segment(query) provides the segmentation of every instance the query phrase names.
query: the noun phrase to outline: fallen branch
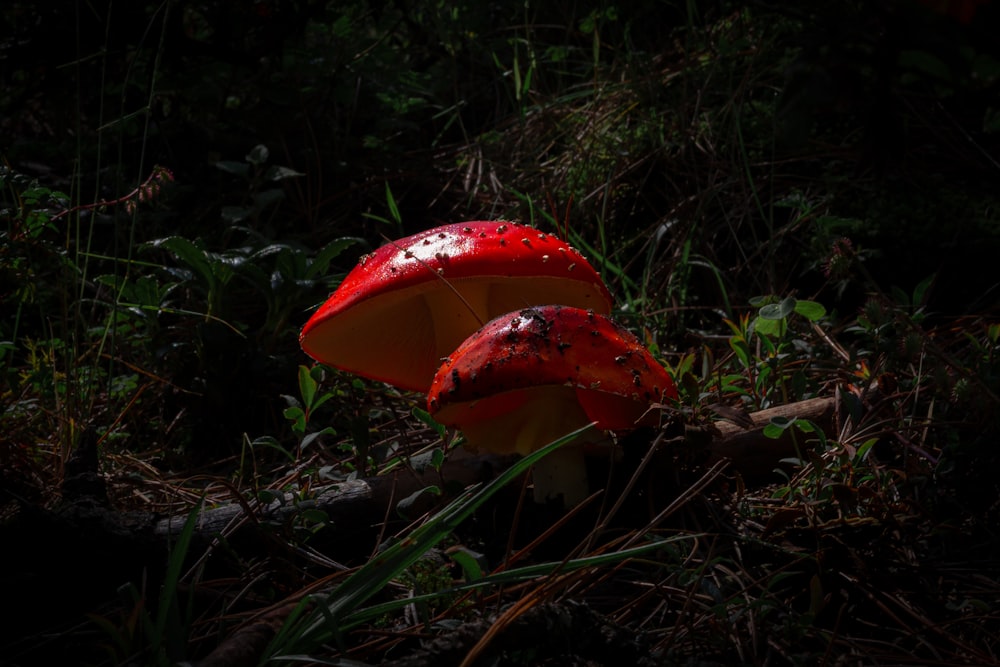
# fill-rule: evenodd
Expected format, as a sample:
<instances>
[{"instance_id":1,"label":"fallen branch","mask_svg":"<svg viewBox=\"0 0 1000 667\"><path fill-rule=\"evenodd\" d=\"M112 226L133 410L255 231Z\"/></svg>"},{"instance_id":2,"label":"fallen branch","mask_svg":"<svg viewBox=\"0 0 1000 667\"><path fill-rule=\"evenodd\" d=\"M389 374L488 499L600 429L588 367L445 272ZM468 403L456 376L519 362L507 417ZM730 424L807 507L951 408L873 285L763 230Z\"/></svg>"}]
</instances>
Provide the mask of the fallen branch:
<instances>
[{"instance_id":1,"label":"fallen branch","mask_svg":"<svg viewBox=\"0 0 1000 667\"><path fill-rule=\"evenodd\" d=\"M432 485L440 486L444 481L463 486L490 479L508 466L511 460L489 455L476 455L457 449L439 471L429 468L404 470L391 475L333 483L309 499L298 499L290 493L263 505L239 502L201 510L196 527L196 535L215 535L251 515L257 520L279 522L293 517L305 509L317 509L326 513L332 525L356 524L360 521L371 525L382 520L392 505ZM728 421L716 421L707 429L700 429L700 435L710 437L707 447L710 462L728 458L732 468L748 479L758 479L773 472L783 459L794 457L804 442L806 434L788 428L777 440L764 435L764 429L774 418L808 420L832 437L836 407L835 398L815 398L743 415L741 425ZM159 520L153 532L161 536L176 535L188 517L181 515ZM414 518L434 504L434 496L427 496L424 506L418 501L407 513Z\"/></svg>"},{"instance_id":2,"label":"fallen branch","mask_svg":"<svg viewBox=\"0 0 1000 667\"><path fill-rule=\"evenodd\" d=\"M791 428L785 430L779 438L771 438L764 434L765 427L776 419L811 421L829 437L833 437L836 409L836 398L815 398L788 404L748 414L749 422L741 425L728 421L718 421L712 423L713 437L707 448L712 460L729 459L733 469L738 471L746 478L757 478L771 473L783 459L795 457L807 438L807 434Z\"/></svg>"},{"instance_id":3,"label":"fallen branch","mask_svg":"<svg viewBox=\"0 0 1000 667\"><path fill-rule=\"evenodd\" d=\"M370 525L382 521L392 506L409 499L403 506L410 518L416 518L436 503L434 494L414 498L410 498L431 486L443 487L449 485L463 487L491 479L511 463L507 458L489 455L475 456L463 449L453 453L438 470L430 466L403 469L387 475L333 483L308 498L298 498L295 494L285 493L267 503L236 502L205 509L198 514L195 535L216 535L251 515L255 521L281 522L292 518L305 510L319 510L325 513L331 525ZM177 535L188 518L185 514L158 520L153 533L160 536Z\"/></svg>"}]
</instances>

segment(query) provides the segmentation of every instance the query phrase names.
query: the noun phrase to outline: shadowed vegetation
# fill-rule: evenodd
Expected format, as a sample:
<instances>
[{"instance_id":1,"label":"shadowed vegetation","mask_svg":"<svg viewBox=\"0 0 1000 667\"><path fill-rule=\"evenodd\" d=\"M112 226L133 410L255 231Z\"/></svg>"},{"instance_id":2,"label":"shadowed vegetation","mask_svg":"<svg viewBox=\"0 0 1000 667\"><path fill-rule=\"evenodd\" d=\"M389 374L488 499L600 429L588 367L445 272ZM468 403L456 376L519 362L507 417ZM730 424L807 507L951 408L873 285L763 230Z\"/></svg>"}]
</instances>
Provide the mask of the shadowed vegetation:
<instances>
[{"instance_id":1,"label":"shadowed vegetation","mask_svg":"<svg viewBox=\"0 0 1000 667\"><path fill-rule=\"evenodd\" d=\"M998 664L1000 331L994 259L1000 250L1000 52L996 3L899 0L782 9L768 3L319 1L78 3L58 8L14 0L3 5L0 44L0 492L3 587L17 616L0 634L9 663L166 664L209 657L208 665L291 663L296 655L351 664L622 664ZM661 426L619 436L615 464L597 471L606 491L571 512L531 504L523 474L532 461L496 461L481 485L467 490L460 436L430 419L424 397L312 363L297 346L300 327L363 254L390 240L440 224L474 219L516 219L565 238L592 261L616 299L614 317L638 335L679 384L680 401L659 407ZM707 443L755 412L785 406L793 412L770 420L764 434L790 447L752 467L742 453L720 461ZM319 503L333 485L352 490L371 479L373 494L346 512ZM205 535L195 513L235 504L245 512ZM795 418L794 405L828 398L825 418ZM153 528L168 516L176 520L169 540Z\"/></svg>"}]
</instances>

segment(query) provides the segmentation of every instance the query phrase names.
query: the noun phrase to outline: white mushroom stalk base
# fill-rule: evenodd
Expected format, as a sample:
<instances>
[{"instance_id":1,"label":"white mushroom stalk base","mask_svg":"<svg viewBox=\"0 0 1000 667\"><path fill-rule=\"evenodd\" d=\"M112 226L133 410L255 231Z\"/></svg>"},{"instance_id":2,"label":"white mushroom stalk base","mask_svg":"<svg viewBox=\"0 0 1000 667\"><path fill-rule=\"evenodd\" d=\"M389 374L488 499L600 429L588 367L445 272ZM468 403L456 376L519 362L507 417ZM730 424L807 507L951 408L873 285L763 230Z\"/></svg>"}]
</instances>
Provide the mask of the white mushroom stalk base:
<instances>
[{"instance_id":1,"label":"white mushroom stalk base","mask_svg":"<svg viewBox=\"0 0 1000 667\"><path fill-rule=\"evenodd\" d=\"M587 438L584 442L578 440L562 446L536 462L531 471L534 499L538 504L561 499L565 507L570 508L579 504L589 496L592 491L591 481L588 475L585 451L598 444L611 444L600 431L593 431L594 437Z\"/></svg>"},{"instance_id":2,"label":"white mushroom stalk base","mask_svg":"<svg viewBox=\"0 0 1000 667\"><path fill-rule=\"evenodd\" d=\"M586 462L582 446L575 443L569 443L550 453L535 463L531 472L535 502L542 503L561 498L566 507L571 507L580 503L589 495L590 487L586 466Z\"/></svg>"}]
</instances>

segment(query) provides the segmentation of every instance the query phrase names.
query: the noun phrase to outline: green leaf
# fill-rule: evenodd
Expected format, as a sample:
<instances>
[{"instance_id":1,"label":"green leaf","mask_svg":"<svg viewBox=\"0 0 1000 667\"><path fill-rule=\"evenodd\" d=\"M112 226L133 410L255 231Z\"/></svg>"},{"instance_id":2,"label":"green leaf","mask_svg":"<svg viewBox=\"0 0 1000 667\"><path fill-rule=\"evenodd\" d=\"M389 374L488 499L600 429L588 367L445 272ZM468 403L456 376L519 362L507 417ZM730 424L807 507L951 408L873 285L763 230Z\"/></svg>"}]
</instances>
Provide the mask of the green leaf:
<instances>
[{"instance_id":1,"label":"green leaf","mask_svg":"<svg viewBox=\"0 0 1000 667\"><path fill-rule=\"evenodd\" d=\"M217 283L215 271L212 264L209 260L209 255L205 250L186 238L178 236L171 236L151 241L147 246L166 249L178 259L192 269L205 283L210 290L214 289Z\"/></svg>"},{"instance_id":2,"label":"green leaf","mask_svg":"<svg viewBox=\"0 0 1000 667\"><path fill-rule=\"evenodd\" d=\"M758 317L754 319L753 327L758 336L768 336L781 337L785 332L785 323L784 319L774 320L769 320Z\"/></svg>"},{"instance_id":3,"label":"green leaf","mask_svg":"<svg viewBox=\"0 0 1000 667\"><path fill-rule=\"evenodd\" d=\"M397 227L401 230L402 220L401 215L389 184L386 180L385 187L386 201L388 206L391 218L395 223Z\"/></svg>"},{"instance_id":4,"label":"green leaf","mask_svg":"<svg viewBox=\"0 0 1000 667\"><path fill-rule=\"evenodd\" d=\"M467 582L474 582L482 579L488 566L485 555L463 546L458 546L448 550L447 555L456 563L460 566Z\"/></svg>"},{"instance_id":5,"label":"green leaf","mask_svg":"<svg viewBox=\"0 0 1000 667\"><path fill-rule=\"evenodd\" d=\"M864 460L870 451L876 444L878 442L878 438L870 438L860 445L855 452L855 461L860 462Z\"/></svg>"},{"instance_id":6,"label":"green leaf","mask_svg":"<svg viewBox=\"0 0 1000 667\"><path fill-rule=\"evenodd\" d=\"M255 260L264 259L275 255L279 255L296 252L292 247L284 243L271 243L253 252L249 257L250 259Z\"/></svg>"},{"instance_id":7,"label":"green leaf","mask_svg":"<svg viewBox=\"0 0 1000 667\"><path fill-rule=\"evenodd\" d=\"M268 160L269 154L268 148L262 144L257 144L246 156L246 161L256 166L262 165Z\"/></svg>"},{"instance_id":8,"label":"green leaf","mask_svg":"<svg viewBox=\"0 0 1000 667\"><path fill-rule=\"evenodd\" d=\"M397 511L403 518L410 519L415 518L411 515L411 511L414 506L424 495L429 494L436 496L442 496L442 491L438 486L432 485L418 490L406 497L400 500L397 504Z\"/></svg>"},{"instance_id":9,"label":"green leaf","mask_svg":"<svg viewBox=\"0 0 1000 667\"><path fill-rule=\"evenodd\" d=\"M282 454L293 463L295 462L295 456L279 443L277 439L272 436L264 436L254 439L250 444L252 448L265 448L274 450Z\"/></svg>"},{"instance_id":10,"label":"green leaf","mask_svg":"<svg viewBox=\"0 0 1000 667\"><path fill-rule=\"evenodd\" d=\"M775 416L777 417L772 417L769 423L775 425L783 430L788 428L797 422L797 418L791 418L779 416Z\"/></svg>"},{"instance_id":11,"label":"green leaf","mask_svg":"<svg viewBox=\"0 0 1000 667\"><path fill-rule=\"evenodd\" d=\"M952 80L951 70L945 61L929 51L921 50L901 50L897 57L898 63L901 68L915 70L931 77L946 81Z\"/></svg>"},{"instance_id":12,"label":"green leaf","mask_svg":"<svg viewBox=\"0 0 1000 667\"><path fill-rule=\"evenodd\" d=\"M276 503L280 506L285 506L285 498L283 493L277 490L264 488L266 489L260 489L257 495L257 500L265 505L269 505Z\"/></svg>"},{"instance_id":13,"label":"green leaf","mask_svg":"<svg viewBox=\"0 0 1000 667\"><path fill-rule=\"evenodd\" d=\"M759 311L759 317L768 320L780 320L786 318L795 311L797 300L793 297L787 297L779 303L770 303L761 307Z\"/></svg>"},{"instance_id":14,"label":"green leaf","mask_svg":"<svg viewBox=\"0 0 1000 667\"><path fill-rule=\"evenodd\" d=\"M338 256L346 249L356 244L365 244L364 239L357 237L341 237L334 240L322 248L313 259L306 272L304 277L307 279L312 279L327 272L331 261Z\"/></svg>"},{"instance_id":15,"label":"green leaf","mask_svg":"<svg viewBox=\"0 0 1000 667\"><path fill-rule=\"evenodd\" d=\"M302 451L306 449L318 438L327 435L335 435L336 431L331 427L324 427L322 430L306 434L299 443L299 447Z\"/></svg>"},{"instance_id":16,"label":"green leaf","mask_svg":"<svg viewBox=\"0 0 1000 667\"><path fill-rule=\"evenodd\" d=\"M418 407L414 407L411 411L412 416L434 430L441 439L444 439L446 435L446 427L435 420L428 411Z\"/></svg>"},{"instance_id":17,"label":"green leaf","mask_svg":"<svg viewBox=\"0 0 1000 667\"><path fill-rule=\"evenodd\" d=\"M440 471L445 459L445 454L443 448L436 448L432 450L431 457L431 465L435 470Z\"/></svg>"},{"instance_id":18,"label":"green leaf","mask_svg":"<svg viewBox=\"0 0 1000 667\"><path fill-rule=\"evenodd\" d=\"M515 49L513 56L513 64L512 69L514 81L515 99L521 102L522 96L522 84L518 51Z\"/></svg>"},{"instance_id":19,"label":"green leaf","mask_svg":"<svg viewBox=\"0 0 1000 667\"><path fill-rule=\"evenodd\" d=\"M912 303L913 306L926 305L927 294L934 281L936 278L936 274L931 274L918 284L914 290L913 294Z\"/></svg>"},{"instance_id":20,"label":"green leaf","mask_svg":"<svg viewBox=\"0 0 1000 667\"><path fill-rule=\"evenodd\" d=\"M288 407L283 412L283 416L292 423L291 427L294 432L300 435L304 433L306 426L306 419L304 410L299 407Z\"/></svg>"},{"instance_id":21,"label":"green leaf","mask_svg":"<svg viewBox=\"0 0 1000 667\"><path fill-rule=\"evenodd\" d=\"M250 165L244 162L230 161L217 161L214 166L223 171L243 177L247 177L249 173Z\"/></svg>"},{"instance_id":22,"label":"green leaf","mask_svg":"<svg viewBox=\"0 0 1000 667\"><path fill-rule=\"evenodd\" d=\"M795 424L796 428L801 431L807 433L812 433L817 431L817 427L811 422L807 420L803 419L796 419Z\"/></svg>"},{"instance_id":23,"label":"green leaf","mask_svg":"<svg viewBox=\"0 0 1000 667\"><path fill-rule=\"evenodd\" d=\"M184 525L170 551L167 568L159 595L159 603L155 625L151 630L152 635L151 646L163 650L163 642L169 639L167 625L170 620L176 621L179 612L178 603L178 594L184 570L184 566L204 501L203 496L196 505L192 508L185 521Z\"/></svg>"},{"instance_id":24,"label":"green leaf","mask_svg":"<svg viewBox=\"0 0 1000 667\"><path fill-rule=\"evenodd\" d=\"M766 438L777 439L790 427L797 422L795 418L790 419L783 417L773 417L768 424L764 427L763 432Z\"/></svg>"},{"instance_id":25,"label":"green leaf","mask_svg":"<svg viewBox=\"0 0 1000 667\"><path fill-rule=\"evenodd\" d=\"M271 188L256 193L253 198L254 204L253 210L260 211L278 203L285 198L285 194L283 190L276 188Z\"/></svg>"},{"instance_id":26,"label":"green leaf","mask_svg":"<svg viewBox=\"0 0 1000 667\"><path fill-rule=\"evenodd\" d=\"M518 99L527 96L528 92L530 91L531 83L535 69L534 62L528 68L521 85L521 95Z\"/></svg>"},{"instance_id":27,"label":"green leaf","mask_svg":"<svg viewBox=\"0 0 1000 667\"><path fill-rule=\"evenodd\" d=\"M750 365L750 352L749 347L743 339L730 338L729 343L730 347L737 357L744 368L748 368Z\"/></svg>"},{"instance_id":28,"label":"green leaf","mask_svg":"<svg viewBox=\"0 0 1000 667\"><path fill-rule=\"evenodd\" d=\"M770 439L777 439L781 437L784 432L784 429L772 423L769 423L764 427L763 432L764 436Z\"/></svg>"},{"instance_id":29,"label":"green leaf","mask_svg":"<svg viewBox=\"0 0 1000 667\"><path fill-rule=\"evenodd\" d=\"M241 222L251 217L253 213L253 209L247 207L235 206L223 206L220 214L222 219L227 222L233 224Z\"/></svg>"},{"instance_id":30,"label":"green leaf","mask_svg":"<svg viewBox=\"0 0 1000 667\"><path fill-rule=\"evenodd\" d=\"M327 512L323 510L315 508L300 509L299 518L307 524L312 524L317 526L325 524L329 521L329 516Z\"/></svg>"},{"instance_id":31,"label":"green leaf","mask_svg":"<svg viewBox=\"0 0 1000 667\"><path fill-rule=\"evenodd\" d=\"M813 322L817 321L827 314L824 306L818 302L806 300L797 300L794 306L794 312Z\"/></svg>"},{"instance_id":32,"label":"green leaf","mask_svg":"<svg viewBox=\"0 0 1000 667\"><path fill-rule=\"evenodd\" d=\"M818 446L822 451L826 451L830 449L829 441L825 433L821 429L816 428L814 432L816 437L815 439L818 444Z\"/></svg>"},{"instance_id":33,"label":"green leaf","mask_svg":"<svg viewBox=\"0 0 1000 667\"><path fill-rule=\"evenodd\" d=\"M311 369L303 364L298 367L298 382L300 392L306 411L312 410L318 384L311 373Z\"/></svg>"},{"instance_id":34,"label":"green leaf","mask_svg":"<svg viewBox=\"0 0 1000 667\"><path fill-rule=\"evenodd\" d=\"M243 263L239 268L240 274L261 291L265 299L274 297L271 282L271 274L264 267L252 262Z\"/></svg>"},{"instance_id":35,"label":"green leaf","mask_svg":"<svg viewBox=\"0 0 1000 667\"><path fill-rule=\"evenodd\" d=\"M277 182L278 181L290 178L305 176L305 174L297 171L288 167L274 165L268 168L264 175L264 179Z\"/></svg>"},{"instance_id":36,"label":"green leaf","mask_svg":"<svg viewBox=\"0 0 1000 667\"><path fill-rule=\"evenodd\" d=\"M326 402L335 396L335 394L331 392L325 392L317 399L314 402L310 408L310 415L312 413Z\"/></svg>"}]
</instances>

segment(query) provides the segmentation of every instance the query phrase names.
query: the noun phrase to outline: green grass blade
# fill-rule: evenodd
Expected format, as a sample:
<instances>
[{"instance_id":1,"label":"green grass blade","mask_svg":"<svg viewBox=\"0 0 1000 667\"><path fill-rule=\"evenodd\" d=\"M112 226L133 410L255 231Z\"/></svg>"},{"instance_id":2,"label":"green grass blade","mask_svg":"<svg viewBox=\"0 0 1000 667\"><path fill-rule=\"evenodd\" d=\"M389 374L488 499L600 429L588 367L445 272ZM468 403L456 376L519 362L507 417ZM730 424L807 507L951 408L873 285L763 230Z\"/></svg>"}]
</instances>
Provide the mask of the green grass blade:
<instances>
[{"instance_id":1,"label":"green grass blade","mask_svg":"<svg viewBox=\"0 0 1000 667\"><path fill-rule=\"evenodd\" d=\"M183 565L188 553L202 506L203 500L195 505L188 515L170 555L160 595L157 614L150 639L153 650L158 651L164 648L164 641L169 641L173 644L182 643L182 638L168 635L168 623L173 630L179 629L180 621L178 617L180 611L177 601L177 593L181 578Z\"/></svg>"},{"instance_id":2,"label":"green grass blade","mask_svg":"<svg viewBox=\"0 0 1000 667\"><path fill-rule=\"evenodd\" d=\"M538 460L574 439L592 426L588 425L556 440L524 458L486 485L472 487L408 536L392 545L357 570L320 603L320 607L303 620L305 627L304 631L289 630L285 636L298 638L289 645L274 647L286 654L306 652L334 638L339 634L344 617L380 591L426 553L431 548L450 535L458 525L498 491L523 473Z\"/></svg>"},{"instance_id":3,"label":"green grass blade","mask_svg":"<svg viewBox=\"0 0 1000 667\"><path fill-rule=\"evenodd\" d=\"M433 592L378 604L360 609L345 616L339 624L340 630L348 630L356 626L396 611L410 604L425 602L431 602L473 590L478 590L500 585L508 585L528 581L532 579L571 572L582 569L619 564L627 560L646 555L676 541L699 538L700 534L684 534L617 551L574 559L567 561L543 563L508 570L485 576L477 580Z\"/></svg>"}]
</instances>

